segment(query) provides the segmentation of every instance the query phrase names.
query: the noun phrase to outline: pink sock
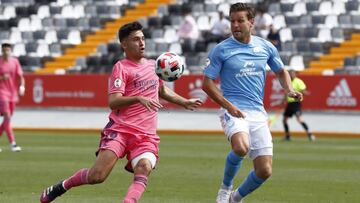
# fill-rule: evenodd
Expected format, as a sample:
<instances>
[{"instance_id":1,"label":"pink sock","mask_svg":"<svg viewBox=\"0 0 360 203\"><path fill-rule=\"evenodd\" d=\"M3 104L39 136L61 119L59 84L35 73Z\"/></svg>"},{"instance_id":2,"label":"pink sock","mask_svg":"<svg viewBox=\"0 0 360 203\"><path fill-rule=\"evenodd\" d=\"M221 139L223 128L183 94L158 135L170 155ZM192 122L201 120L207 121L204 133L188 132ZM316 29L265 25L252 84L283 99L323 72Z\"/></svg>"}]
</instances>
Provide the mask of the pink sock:
<instances>
[{"instance_id":1,"label":"pink sock","mask_svg":"<svg viewBox=\"0 0 360 203\"><path fill-rule=\"evenodd\" d=\"M148 177L144 175L135 175L134 178L133 183L131 184L125 197L123 203L137 203L145 189L147 185L148 179Z\"/></svg>"},{"instance_id":2,"label":"pink sock","mask_svg":"<svg viewBox=\"0 0 360 203\"><path fill-rule=\"evenodd\" d=\"M4 130L4 126L3 122L0 126L0 138L2 135Z\"/></svg>"},{"instance_id":3,"label":"pink sock","mask_svg":"<svg viewBox=\"0 0 360 203\"><path fill-rule=\"evenodd\" d=\"M7 134L9 142L9 143L13 143L15 140L13 131L11 127L10 118L8 117L4 117L3 123L2 125L4 129Z\"/></svg>"},{"instance_id":4,"label":"pink sock","mask_svg":"<svg viewBox=\"0 0 360 203\"><path fill-rule=\"evenodd\" d=\"M89 169L85 168L83 169L81 169L78 171L72 176L67 179L63 182L63 186L65 190L69 190L70 188L86 184L88 184L88 177Z\"/></svg>"}]
</instances>

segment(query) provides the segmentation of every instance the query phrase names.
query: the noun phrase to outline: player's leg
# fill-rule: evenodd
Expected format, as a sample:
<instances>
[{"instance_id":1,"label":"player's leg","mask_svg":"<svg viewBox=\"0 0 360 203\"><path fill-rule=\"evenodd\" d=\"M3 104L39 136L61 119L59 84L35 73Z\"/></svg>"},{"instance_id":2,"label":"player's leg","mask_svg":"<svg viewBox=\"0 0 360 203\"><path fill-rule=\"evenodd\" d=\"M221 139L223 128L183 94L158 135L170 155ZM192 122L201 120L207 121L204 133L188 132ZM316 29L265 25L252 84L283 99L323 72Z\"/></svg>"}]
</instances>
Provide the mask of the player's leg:
<instances>
[{"instance_id":1,"label":"player's leg","mask_svg":"<svg viewBox=\"0 0 360 203\"><path fill-rule=\"evenodd\" d=\"M272 171L272 163L273 147L271 134L269 129L267 123L266 119L262 118L261 113L256 113L252 115L252 121L254 118L254 116L259 118L259 122L252 122L250 125L250 148L249 157L253 160L254 170L250 172L248 176L238 188L231 194L230 202L241 202L242 199L262 185L266 179L270 178Z\"/></svg>"},{"instance_id":2,"label":"player's leg","mask_svg":"<svg viewBox=\"0 0 360 203\"><path fill-rule=\"evenodd\" d=\"M290 117L284 116L283 119L283 128L284 126L285 135L284 140L288 140L287 141L291 140L291 137L288 124L288 118Z\"/></svg>"},{"instance_id":3,"label":"player's leg","mask_svg":"<svg viewBox=\"0 0 360 203\"><path fill-rule=\"evenodd\" d=\"M292 111L292 106L291 104L287 104L287 106L283 114L283 125L285 133L285 135L284 140L289 141L291 140L290 129L289 131L288 120L291 116L292 117L293 112Z\"/></svg>"},{"instance_id":4,"label":"player's leg","mask_svg":"<svg viewBox=\"0 0 360 203\"><path fill-rule=\"evenodd\" d=\"M1 102L0 107L3 117L3 121L1 126L1 130L3 130L6 132L10 146L12 151L17 152L21 151L21 147L17 146L15 139L14 133L11 124L11 117L15 107L15 103L13 102Z\"/></svg>"},{"instance_id":5,"label":"player's leg","mask_svg":"<svg viewBox=\"0 0 360 203\"><path fill-rule=\"evenodd\" d=\"M301 112L296 114L296 119L299 124L301 124L307 135L309 140L311 141L315 141L315 137L311 131L310 131L308 126L306 122L304 121L302 116L301 111L299 111Z\"/></svg>"},{"instance_id":6,"label":"player's leg","mask_svg":"<svg viewBox=\"0 0 360 203\"><path fill-rule=\"evenodd\" d=\"M134 203L138 202L141 196L145 190L147 186L148 182L148 178L153 168L155 167L157 159L155 155L151 152L146 152L144 153L143 153L131 160L131 164L134 171L134 178L132 183L129 187L126 195L123 201L123 203Z\"/></svg>"},{"instance_id":7,"label":"player's leg","mask_svg":"<svg viewBox=\"0 0 360 203\"><path fill-rule=\"evenodd\" d=\"M86 168L81 169L68 178L60 182L45 189L41 195L40 200L41 203L47 203L52 201L59 196L60 196L73 187L74 187L86 184L94 184L101 183L107 178L118 159L117 155L113 151L109 150L101 150L98 155L94 164L90 169Z\"/></svg>"},{"instance_id":8,"label":"player's leg","mask_svg":"<svg viewBox=\"0 0 360 203\"><path fill-rule=\"evenodd\" d=\"M249 150L249 146L248 129L247 123L244 119L234 118L224 110L220 110L219 114L223 129L228 139L231 143L232 150L227 156L225 163L223 180L217 195L216 202L219 203L228 202L232 190L233 184L233 180L240 168L243 158Z\"/></svg>"},{"instance_id":9,"label":"player's leg","mask_svg":"<svg viewBox=\"0 0 360 203\"><path fill-rule=\"evenodd\" d=\"M236 133L230 138L231 140L232 152L231 150L226 159L225 164L224 172L223 181L218 192L218 194L216 200L217 203L226 203L229 201L230 195L232 191L233 185L233 181L241 166L244 156L248 153L249 149L249 142L248 135L243 132L239 132L241 133Z\"/></svg>"},{"instance_id":10,"label":"player's leg","mask_svg":"<svg viewBox=\"0 0 360 203\"><path fill-rule=\"evenodd\" d=\"M236 191L232 194L230 203L231 202L235 203L237 202L241 202L242 199L258 188L271 176L272 172L272 156L260 156L253 160L254 168L254 170L250 172L246 179L245 180Z\"/></svg>"}]
</instances>

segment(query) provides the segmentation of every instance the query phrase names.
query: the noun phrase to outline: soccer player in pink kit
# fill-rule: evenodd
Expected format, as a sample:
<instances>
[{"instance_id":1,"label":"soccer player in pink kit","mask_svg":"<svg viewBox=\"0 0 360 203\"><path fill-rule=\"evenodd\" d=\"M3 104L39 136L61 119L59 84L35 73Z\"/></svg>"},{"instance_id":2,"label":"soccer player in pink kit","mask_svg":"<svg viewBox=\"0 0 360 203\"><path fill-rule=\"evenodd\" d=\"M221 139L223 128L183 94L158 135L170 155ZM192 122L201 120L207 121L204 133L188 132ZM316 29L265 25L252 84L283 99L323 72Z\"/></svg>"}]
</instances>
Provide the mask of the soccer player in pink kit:
<instances>
[{"instance_id":1,"label":"soccer player in pink kit","mask_svg":"<svg viewBox=\"0 0 360 203\"><path fill-rule=\"evenodd\" d=\"M155 61L144 58L145 46L145 41L141 24L137 22L133 22L123 25L120 29L118 34L121 45L125 53L125 59L118 61L114 66L109 83L109 106L112 110L109 117L109 121L101 133L101 138L96 160L94 164L91 168L85 168L76 172L70 177L44 190L40 198L40 202L45 203L50 202L70 189L70 188L86 184L94 184L101 183L107 178L118 159L126 156L128 162L124 169L134 173L134 178L122 203L134 203L138 202L148 183L148 178L156 163L158 158L158 146L160 139L156 133L157 121L157 110L163 107L159 102L159 96L168 101L183 106L185 109L194 110L203 103L198 99L186 99L180 96L165 86L155 73Z\"/></svg>"},{"instance_id":2,"label":"soccer player in pink kit","mask_svg":"<svg viewBox=\"0 0 360 203\"><path fill-rule=\"evenodd\" d=\"M21 151L21 147L17 146L14 135L11 125L11 117L15 109L15 104L19 99L18 95L24 95L25 91L25 81L23 76L23 72L20 64L17 58L11 56L12 48L10 44L6 43L1 45L2 53L2 57L0 57L0 113L3 117L3 121L0 127L0 137L4 131L6 132L12 151L17 152Z\"/></svg>"}]
</instances>

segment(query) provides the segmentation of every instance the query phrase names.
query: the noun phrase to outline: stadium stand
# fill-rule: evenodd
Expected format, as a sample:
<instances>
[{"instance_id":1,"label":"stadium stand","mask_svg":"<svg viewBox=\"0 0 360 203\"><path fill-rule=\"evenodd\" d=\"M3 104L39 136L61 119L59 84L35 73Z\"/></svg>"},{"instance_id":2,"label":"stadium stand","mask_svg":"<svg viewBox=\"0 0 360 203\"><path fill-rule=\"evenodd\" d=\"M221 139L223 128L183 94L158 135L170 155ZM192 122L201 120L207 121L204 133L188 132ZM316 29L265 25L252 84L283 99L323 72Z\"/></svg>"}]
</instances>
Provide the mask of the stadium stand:
<instances>
[{"instance_id":1,"label":"stadium stand","mask_svg":"<svg viewBox=\"0 0 360 203\"><path fill-rule=\"evenodd\" d=\"M202 72L207 53L215 44L210 41L206 40L206 34L218 17L218 10L229 14L229 5L238 1L232 0L105 0L53 0L49 1L39 0L0 0L0 43L9 42L14 44L13 54L19 57L25 71L39 73L110 73L113 63L123 55L116 38L117 29L123 24L137 19L144 25L144 34L146 38L146 52L150 58L155 58L165 51L173 51L185 57L189 74L197 74ZM359 0L309 0L305 1L289 0L274 0L268 1L248 0L243 2L258 4L267 4L268 12L274 18L274 27L280 31L281 47L280 54L285 64L303 70L304 74L320 74L325 73L346 74L359 74L359 61L357 54L360 49L360 35L356 33L360 26ZM192 11L202 35L197 41L179 40L177 30L183 19L184 4L191 7Z\"/></svg>"}]
</instances>

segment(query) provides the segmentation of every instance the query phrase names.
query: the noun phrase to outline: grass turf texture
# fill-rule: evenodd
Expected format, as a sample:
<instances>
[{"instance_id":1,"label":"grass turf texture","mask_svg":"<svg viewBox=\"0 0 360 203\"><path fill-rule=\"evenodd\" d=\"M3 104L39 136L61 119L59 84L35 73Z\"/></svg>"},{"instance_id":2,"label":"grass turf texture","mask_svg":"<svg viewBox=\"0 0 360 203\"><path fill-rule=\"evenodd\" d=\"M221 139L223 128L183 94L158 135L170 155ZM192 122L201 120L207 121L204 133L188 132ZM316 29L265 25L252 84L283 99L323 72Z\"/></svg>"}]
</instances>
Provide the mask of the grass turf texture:
<instances>
[{"instance_id":1,"label":"grass turf texture","mask_svg":"<svg viewBox=\"0 0 360 203\"><path fill-rule=\"evenodd\" d=\"M273 175L269 181L259 189L246 198L246 203L282 203L301 203L360 202L360 139L319 139L314 143L310 143L304 138L296 138L290 142L283 142L278 139L274 139L274 160ZM78 169L91 166L95 158L94 153L98 145L99 134L87 133L82 134L34 132L17 132L16 137L19 145L23 147L23 151L19 153L11 152L4 135L0 141L0 145L3 150L0 154L0 203L25 203L38 202L40 193L45 187L71 175ZM222 178L225 157L230 149L224 136L169 136L161 135L160 153L161 159L156 169L151 175L147 190L140 201L142 203L205 203L214 202L218 188ZM125 160L120 160L109 177L104 183L93 186L85 186L74 188L55 201L61 203L106 203L121 202L132 179L132 175L123 170ZM238 186L251 169L251 161L247 158L244 162L234 184Z\"/></svg>"}]
</instances>

